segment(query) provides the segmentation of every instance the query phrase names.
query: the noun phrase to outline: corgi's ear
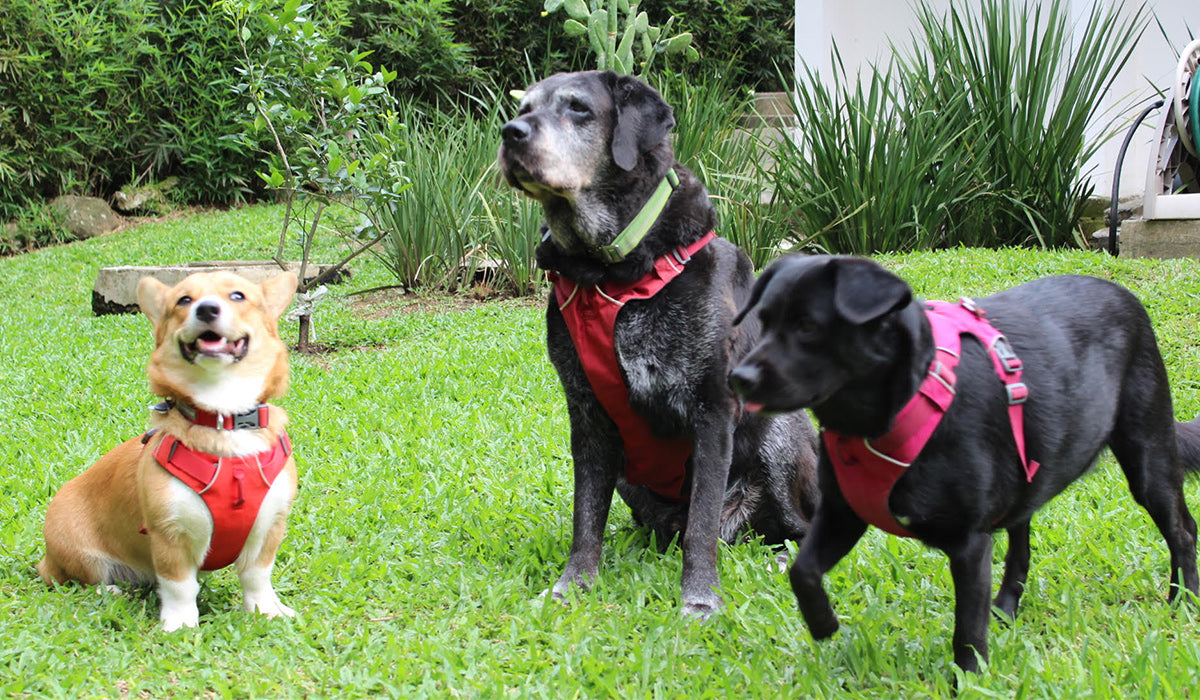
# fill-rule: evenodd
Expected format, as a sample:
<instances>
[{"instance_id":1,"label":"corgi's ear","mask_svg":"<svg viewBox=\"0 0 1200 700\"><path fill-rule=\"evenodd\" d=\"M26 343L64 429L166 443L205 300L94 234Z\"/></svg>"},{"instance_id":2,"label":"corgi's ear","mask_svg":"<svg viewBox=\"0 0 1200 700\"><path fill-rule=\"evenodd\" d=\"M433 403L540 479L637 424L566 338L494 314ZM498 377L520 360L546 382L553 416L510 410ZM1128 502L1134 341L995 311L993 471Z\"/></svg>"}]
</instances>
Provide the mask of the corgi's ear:
<instances>
[{"instance_id":1,"label":"corgi's ear","mask_svg":"<svg viewBox=\"0 0 1200 700\"><path fill-rule=\"evenodd\" d=\"M147 276L140 280L137 289L137 298L140 309L149 319L156 327L165 314L166 302L166 295L170 288L155 278Z\"/></svg>"},{"instance_id":2,"label":"corgi's ear","mask_svg":"<svg viewBox=\"0 0 1200 700\"><path fill-rule=\"evenodd\" d=\"M295 273L288 271L268 280L261 285L265 309L270 316L277 321L287 309L291 302L297 289L298 278Z\"/></svg>"}]
</instances>

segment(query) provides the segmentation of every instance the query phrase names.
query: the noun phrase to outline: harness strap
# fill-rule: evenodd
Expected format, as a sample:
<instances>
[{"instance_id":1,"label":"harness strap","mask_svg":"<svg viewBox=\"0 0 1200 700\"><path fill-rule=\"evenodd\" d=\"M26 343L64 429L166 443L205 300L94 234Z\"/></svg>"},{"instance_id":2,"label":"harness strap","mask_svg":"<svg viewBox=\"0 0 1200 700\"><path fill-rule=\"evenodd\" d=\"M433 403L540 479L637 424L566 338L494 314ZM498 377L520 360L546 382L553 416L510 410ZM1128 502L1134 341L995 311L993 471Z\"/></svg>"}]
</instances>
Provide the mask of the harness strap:
<instances>
[{"instance_id":1,"label":"harness strap","mask_svg":"<svg viewBox=\"0 0 1200 700\"><path fill-rule=\"evenodd\" d=\"M557 302L588 380L601 406L616 425L621 436L626 460L624 468L626 482L646 486L665 498L677 501L687 501L688 463L693 450L690 438L665 439L654 436L644 418L630 407L628 388L616 354L614 333L617 316L627 301L651 298L682 272L690 258L717 236L711 231L688 246L681 246L657 259L653 268L642 278L630 283L583 286L556 273L550 273Z\"/></svg>"},{"instance_id":2,"label":"harness strap","mask_svg":"<svg viewBox=\"0 0 1200 700\"><path fill-rule=\"evenodd\" d=\"M292 453L290 439L285 430L271 449L244 457L218 457L191 449L172 435L166 435L154 451L154 458L161 466L202 497L213 519L213 532L208 553L200 569L207 571L215 570L233 563L243 548L267 493ZM253 473L257 478L248 478Z\"/></svg>"},{"instance_id":3,"label":"harness strap","mask_svg":"<svg viewBox=\"0 0 1200 700\"><path fill-rule=\"evenodd\" d=\"M963 298L956 304L929 301L927 312L935 347L935 356L917 392L897 415L890 430L875 440L842 435L828 430L822 430L822 437L843 495L857 514L869 523L894 534L909 537L914 536L894 519L888 508L888 499L892 488L925 446L954 400L957 377L955 371L961 357L961 336L967 334L977 337L987 350L997 377L1003 382L1008 403L1007 414L1020 461L1027 482L1031 482L1040 465L1028 457L1025 442L1023 408L1029 392L1022 380L1022 363L1003 334L984 318L985 314L971 299Z\"/></svg>"}]
</instances>

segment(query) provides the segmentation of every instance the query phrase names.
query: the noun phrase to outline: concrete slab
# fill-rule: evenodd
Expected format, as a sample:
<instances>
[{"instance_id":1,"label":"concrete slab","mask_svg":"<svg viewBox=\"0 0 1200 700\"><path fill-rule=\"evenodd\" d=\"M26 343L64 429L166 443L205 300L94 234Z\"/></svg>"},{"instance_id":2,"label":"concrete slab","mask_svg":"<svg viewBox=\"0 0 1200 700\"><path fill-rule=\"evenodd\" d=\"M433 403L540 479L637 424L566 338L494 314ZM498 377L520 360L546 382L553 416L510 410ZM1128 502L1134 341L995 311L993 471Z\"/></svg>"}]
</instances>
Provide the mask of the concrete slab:
<instances>
[{"instance_id":1,"label":"concrete slab","mask_svg":"<svg viewBox=\"0 0 1200 700\"><path fill-rule=\"evenodd\" d=\"M102 268L97 275L93 290L92 308L95 315L122 313L139 313L135 291L142 277L151 276L168 285L174 285L189 275L198 272L213 272L221 270L233 272L255 283L260 283L279 274L282 268L274 261L210 261L167 266L125 266ZM305 273L308 280L314 279L329 270L334 265L309 263ZM327 283L340 283L351 276L350 269L344 268L331 276ZM300 262L288 262L286 268L299 275L301 266Z\"/></svg>"},{"instance_id":2,"label":"concrete slab","mask_svg":"<svg viewBox=\"0 0 1200 700\"><path fill-rule=\"evenodd\" d=\"M1191 219L1177 220L1155 219L1129 219L1121 223L1118 235L1119 255L1131 257L1167 258L1200 258L1200 220Z\"/></svg>"}]
</instances>

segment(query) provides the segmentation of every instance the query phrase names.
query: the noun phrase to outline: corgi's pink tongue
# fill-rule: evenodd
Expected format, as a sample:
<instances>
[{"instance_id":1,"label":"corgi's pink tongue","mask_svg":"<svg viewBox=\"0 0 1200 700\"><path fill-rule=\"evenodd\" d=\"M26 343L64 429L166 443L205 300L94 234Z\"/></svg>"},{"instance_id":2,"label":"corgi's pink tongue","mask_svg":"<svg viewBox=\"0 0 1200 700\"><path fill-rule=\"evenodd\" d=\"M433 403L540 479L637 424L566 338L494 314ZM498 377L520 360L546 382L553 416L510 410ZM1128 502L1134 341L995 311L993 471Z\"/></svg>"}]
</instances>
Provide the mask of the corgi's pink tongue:
<instances>
[{"instance_id":1,"label":"corgi's pink tongue","mask_svg":"<svg viewBox=\"0 0 1200 700\"><path fill-rule=\"evenodd\" d=\"M201 352L208 354L218 354L224 352L232 352L228 342L225 338L212 334L206 334L196 339L197 347Z\"/></svg>"}]
</instances>

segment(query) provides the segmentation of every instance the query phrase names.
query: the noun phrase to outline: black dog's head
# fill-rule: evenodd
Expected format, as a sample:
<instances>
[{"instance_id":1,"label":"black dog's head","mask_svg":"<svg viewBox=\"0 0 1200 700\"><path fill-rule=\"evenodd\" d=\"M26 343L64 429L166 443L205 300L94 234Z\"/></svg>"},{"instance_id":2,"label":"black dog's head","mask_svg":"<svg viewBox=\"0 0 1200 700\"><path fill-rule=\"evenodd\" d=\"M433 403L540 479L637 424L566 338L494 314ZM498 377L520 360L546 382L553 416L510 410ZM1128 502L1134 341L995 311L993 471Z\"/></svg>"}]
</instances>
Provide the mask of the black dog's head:
<instances>
[{"instance_id":1,"label":"black dog's head","mask_svg":"<svg viewBox=\"0 0 1200 700\"><path fill-rule=\"evenodd\" d=\"M654 89L635 78L606 71L556 74L529 87L521 101L517 117L502 127L502 142L498 155L501 169L509 183L540 201L555 197L571 198L607 174L605 170L612 166L632 172L642 155L656 148L671 148L666 136L675 123L671 108Z\"/></svg>"},{"instance_id":2,"label":"black dog's head","mask_svg":"<svg viewBox=\"0 0 1200 700\"><path fill-rule=\"evenodd\" d=\"M915 331L903 313L913 300L911 290L903 280L873 262L862 258L794 255L775 260L756 281L749 300L735 320L735 325L756 309L763 328L760 341L731 372L730 385L745 399L747 409L778 413L819 406L843 390L863 382L887 382L898 362L907 363Z\"/></svg>"}]
</instances>

